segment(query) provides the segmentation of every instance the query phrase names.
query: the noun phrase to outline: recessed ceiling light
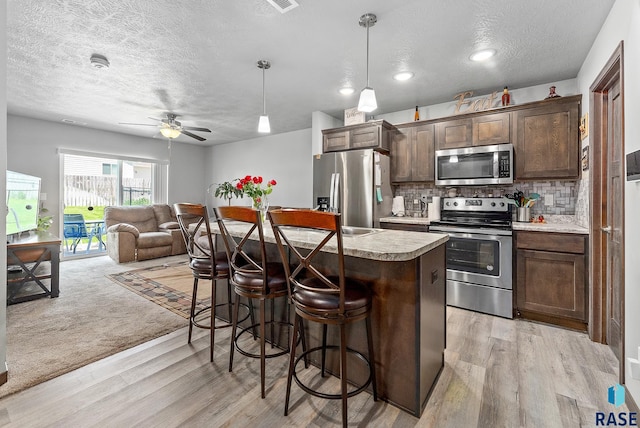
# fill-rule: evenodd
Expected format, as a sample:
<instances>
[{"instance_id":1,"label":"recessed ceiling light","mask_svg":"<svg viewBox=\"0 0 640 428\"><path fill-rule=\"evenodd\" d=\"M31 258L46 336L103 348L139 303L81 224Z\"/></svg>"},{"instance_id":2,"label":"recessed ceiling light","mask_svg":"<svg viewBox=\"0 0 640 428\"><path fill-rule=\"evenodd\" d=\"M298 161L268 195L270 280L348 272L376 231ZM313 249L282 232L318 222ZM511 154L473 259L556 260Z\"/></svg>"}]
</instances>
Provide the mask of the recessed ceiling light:
<instances>
[{"instance_id":1,"label":"recessed ceiling light","mask_svg":"<svg viewBox=\"0 0 640 428\"><path fill-rule=\"evenodd\" d=\"M339 89L339 93L343 95L350 95L354 93L354 88L350 87L344 87Z\"/></svg>"},{"instance_id":2,"label":"recessed ceiling light","mask_svg":"<svg viewBox=\"0 0 640 428\"><path fill-rule=\"evenodd\" d=\"M406 72L401 72L394 74L393 79L399 81L405 81L410 79L414 77L414 73L413 72L405 71Z\"/></svg>"},{"instance_id":3,"label":"recessed ceiling light","mask_svg":"<svg viewBox=\"0 0 640 428\"><path fill-rule=\"evenodd\" d=\"M483 61L495 55L496 51L493 49L488 49L484 50L478 51L472 54L469 58L473 61Z\"/></svg>"}]
</instances>

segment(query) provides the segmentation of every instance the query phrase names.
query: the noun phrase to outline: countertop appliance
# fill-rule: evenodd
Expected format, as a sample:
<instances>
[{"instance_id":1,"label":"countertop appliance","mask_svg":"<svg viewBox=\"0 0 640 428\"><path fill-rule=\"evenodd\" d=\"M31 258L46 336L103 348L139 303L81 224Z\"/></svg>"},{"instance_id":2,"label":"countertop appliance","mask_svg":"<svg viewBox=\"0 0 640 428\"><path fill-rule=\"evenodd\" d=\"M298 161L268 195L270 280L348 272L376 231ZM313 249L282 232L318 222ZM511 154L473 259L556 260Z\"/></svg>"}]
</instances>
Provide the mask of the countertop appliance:
<instances>
[{"instance_id":1,"label":"countertop appliance","mask_svg":"<svg viewBox=\"0 0 640 428\"><path fill-rule=\"evenodd\" d=\"M430 231L448 233L450 238L446 245L447 291L447 304L453 306L513 319L512 286L512 254L511 205L501 198L458 198L443 198L441 206L441 220L430 224Z\"/></svg>"},{"instance_id":2,"label":"countertop appliance","mask_svg":"<svg viewBox=\"0 0 640 428\"><path fill-rule=\"evenodd\" d=\"M321 202L328 200L326 211L342 213L342 224L346 226L367 227L380 227L379 219L390 215L392 206L393 195L390 182L390 163L389 156L380 152L370 149L366 149L322 154L320 158L314 158L313 169L313 198L314 204L322 209L325 204Z\"/></svg>"},{"instance_id":3,"label":"countertop appliance","mask_svg":"<svg viewBox=\"0 0 640 428\"><path fill-rule=\"evenodd\" d=\"M435 184L445 186L462 185L513 184L514 173L513 160L513 144L508 144L494 145L441 150L435 151Z\"/></svg>"}]
</instances>

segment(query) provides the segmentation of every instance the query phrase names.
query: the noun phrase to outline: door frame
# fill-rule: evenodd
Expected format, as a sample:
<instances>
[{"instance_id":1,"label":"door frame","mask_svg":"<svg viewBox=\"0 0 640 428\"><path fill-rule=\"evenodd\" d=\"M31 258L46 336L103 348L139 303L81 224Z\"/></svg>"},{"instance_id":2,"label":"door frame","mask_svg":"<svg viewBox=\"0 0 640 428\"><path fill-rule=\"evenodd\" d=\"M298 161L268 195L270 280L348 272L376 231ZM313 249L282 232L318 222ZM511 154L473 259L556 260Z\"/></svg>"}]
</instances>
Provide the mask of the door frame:
<instances>
[{"instance_id":1,"label":"door frame","mask_svg":"<svg viewBox=\"0 0 640 428\"><path fill-rule=\"evenodd\" d=\"M590 297L591 305L589 331L592 340L601 343L607 343L606 333L607 309L606 300L607 296L605 271L603 267L606 241L603 237L603 206L609 196L606 191L606 177L603 177L603 163L606 159L607 147L607 107L606 96L611 80L619 79L623 107L624 105L623 41L621 41L599 74L590 87L590 105L591 127L589 131L590 139L591 168L590 175L590 235L591 239L590 250ZM625 318L624 304L621 310L622 323L621 327L622 341L622 355L619 374L622 384L624 380ZM620 115L623 125L621 130L623 149L624 154L624 108ZM624 302L624 264L622 270L622 278L621 301ZM624 261L624 248L622 257Z\"/></svg>"}]
</instances>

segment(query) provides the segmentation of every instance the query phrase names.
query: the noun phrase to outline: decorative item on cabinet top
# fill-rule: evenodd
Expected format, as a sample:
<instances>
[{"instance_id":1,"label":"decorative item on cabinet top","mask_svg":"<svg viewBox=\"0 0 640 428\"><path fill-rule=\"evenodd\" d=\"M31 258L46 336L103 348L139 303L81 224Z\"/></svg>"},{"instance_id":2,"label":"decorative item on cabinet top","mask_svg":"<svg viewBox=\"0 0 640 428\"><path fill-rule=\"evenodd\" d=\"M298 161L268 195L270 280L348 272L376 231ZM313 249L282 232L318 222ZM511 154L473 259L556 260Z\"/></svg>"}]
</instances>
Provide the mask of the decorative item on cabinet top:
<instances>
[{"instance_id":1,"label":"decorative item on cabinet top","mask_svg":"<svg viewBox=\"0 0 640 428\"><path fill-rule=\"evenodd\" d=\"M356 106L355 108L345 109L344 112L344 125L347 126L356 124L365 123L366 121L366 113L358 110Z\"/></svg>"},{"instance_id":2,"label":"decorative item on cabinet top","mask_svg":"<svg viewBox=\"0 0 640 428\"><path fill-rule=\"evenodd\" d=\"M561 96L560 95L556 93L556 86L551 86L549 89L549 94L545 99L557 98Z\"/></svg>"}]
</instances>

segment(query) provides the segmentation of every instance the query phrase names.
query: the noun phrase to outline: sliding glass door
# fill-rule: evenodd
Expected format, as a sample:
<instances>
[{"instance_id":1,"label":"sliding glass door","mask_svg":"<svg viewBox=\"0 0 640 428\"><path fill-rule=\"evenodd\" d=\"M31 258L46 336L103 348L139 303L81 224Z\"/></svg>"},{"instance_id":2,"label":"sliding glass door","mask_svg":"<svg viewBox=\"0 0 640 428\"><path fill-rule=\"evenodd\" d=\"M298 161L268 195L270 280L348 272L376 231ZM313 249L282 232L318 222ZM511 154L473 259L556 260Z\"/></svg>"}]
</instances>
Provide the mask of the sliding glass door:
<instances>
[{"instance_id":1,"label":"sliding glass door","mask_svg":"<svg viewBox=\"0 0 640 428\"><path fill-rule=\"evenodd\" d=\"M100 157L63 153L63 223L64 247L63 256L70 257L77 256L98 255L106 253L105 230L103 220L105 207L111 205L147 205L157 202L166 202L158 189L166 189L166 183L158 182L166 179L166 166L149 161Z\"/></svg>"}]
</instances>

